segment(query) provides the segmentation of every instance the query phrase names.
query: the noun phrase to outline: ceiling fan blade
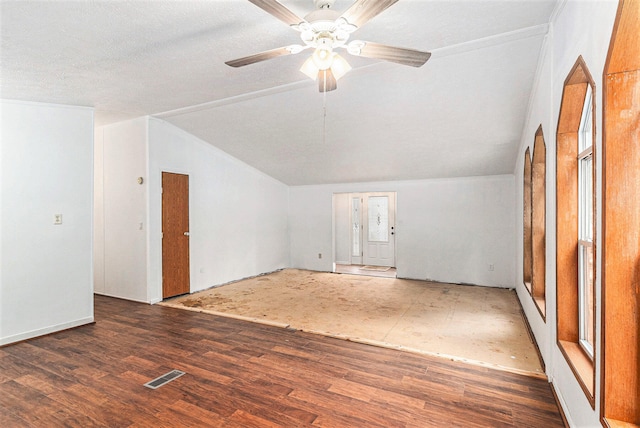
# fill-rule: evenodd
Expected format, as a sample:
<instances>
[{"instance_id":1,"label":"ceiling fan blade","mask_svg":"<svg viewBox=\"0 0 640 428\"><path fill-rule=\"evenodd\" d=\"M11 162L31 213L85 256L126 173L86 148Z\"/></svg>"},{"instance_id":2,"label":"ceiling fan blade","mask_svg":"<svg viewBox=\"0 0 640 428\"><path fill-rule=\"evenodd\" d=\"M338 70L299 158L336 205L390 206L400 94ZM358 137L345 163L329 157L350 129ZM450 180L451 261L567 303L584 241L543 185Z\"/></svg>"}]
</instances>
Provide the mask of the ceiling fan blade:
<instances>
[{"instance_id":1,"label":"ceiling fan blade","mask_svg":"<svg viewBox=\"0 0 640 428\"><path fill-rule=\"evenodd\" d=\"M286 7L276 0L248 0L252 3L278 19L282 21L291 26L293 25L297 25L305 21L294 13Z\"/></svg>"},{"instance_id":2,"label":"ceiling fan blade","mask_svg":"<svg viewBox=\"0 0 640 428\"><path fill-rule=\"evenodd\" d=\"M240 67L275 58L280 56L292 54L293 53L289 47L281 47L273 50L265 51L252 55L224 62L228 65L232 67Z\"/></svg>"},{"instance_id":3,"label":"ceiling fan blade","mask_svg":"<svg viewBox=\"0 0 640 428\"><path fill-rule=\"evenodd\" d=\"M378 59L415 67L421 67L430 57L432 53L411 49L395 47L371 42L363 42L357 41L359 49L349 49L348 52L354 55Z\"/></svg>"},{"instance_id":4,"label":"ceiling fan blade","mask_svg":"<svg viewBox=\"0 0 640 428\"><path fill-rule=\"evenodd\" d=\"M330 68L325 70L321 70L318 72L319 92L328 92L337 89L337 82Z\"/></svg>"},{"instance_id":5,"label":"ceiling fan blade","mask_svg":"<svg viewBox=\"0 0 640 428\"><path fill-rule=\"evenodd\" d=\"M348 10L343 13L341 17L345 19L349 23L358 27L359 28L383 11L397 2L399 0L357 0Z\"/></svg>"}]
</instances>

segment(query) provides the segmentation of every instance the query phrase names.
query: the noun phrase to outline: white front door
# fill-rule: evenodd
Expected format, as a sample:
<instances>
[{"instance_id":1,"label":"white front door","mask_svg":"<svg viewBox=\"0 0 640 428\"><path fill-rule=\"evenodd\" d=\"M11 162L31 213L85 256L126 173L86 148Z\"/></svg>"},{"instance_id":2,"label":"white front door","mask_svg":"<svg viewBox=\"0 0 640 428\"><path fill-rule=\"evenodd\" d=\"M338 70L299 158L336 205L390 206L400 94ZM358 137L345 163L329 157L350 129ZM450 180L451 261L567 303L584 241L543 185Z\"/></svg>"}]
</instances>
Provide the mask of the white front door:
<instances>
[{"instance_id":1,"label":"white front door","mask_svg":"<svg viewBox=\"0 0 640 428\"><path fill-rule=\"evenodd\" d=\"M363 221L364 225L363 242L363 265L384 266L395 267L395 215L396 207L395 192L378 192L364 194L363 207Z\"/></svg>"}]
</instances>

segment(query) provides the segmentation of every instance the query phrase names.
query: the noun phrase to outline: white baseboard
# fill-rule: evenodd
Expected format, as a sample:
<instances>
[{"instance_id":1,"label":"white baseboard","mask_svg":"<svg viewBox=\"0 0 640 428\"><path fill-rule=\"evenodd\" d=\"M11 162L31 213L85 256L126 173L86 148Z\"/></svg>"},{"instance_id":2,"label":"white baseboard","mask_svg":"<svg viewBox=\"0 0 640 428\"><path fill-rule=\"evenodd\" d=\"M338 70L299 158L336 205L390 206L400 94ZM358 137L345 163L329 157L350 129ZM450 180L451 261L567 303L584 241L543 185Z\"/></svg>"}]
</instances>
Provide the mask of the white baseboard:
<instances>
[{"instance_id":1,"label":"white baseboard","mask_svg":"<svg viewBox=\"0 0 640 428\"><path fill-rule=\"evenodd\" d=\"M139 303L151 304L155 303L152 301L148 301L140 299L136 299L111 293L98 292L94 292L94 294L95 294L108 297L118 298L119 299L131 301Z\"/></svg>"},{"instance_id":2,"label":"white baseboard","mask_svg":"<svg viewBox=\"0 0 640 428\"><path fill-rule=\"evenodd\" d=\"M563 396L561 392L556 386L553 382L551 378L549 378L551 385L555 392L555 394L562 409L561 410L563 413L569 425L569 427L573 427L576 426L572 420L571 418L571 414L568 412L568 408Z\"/></svg>"},{"instance_id":3,"label":"white baseboard","mask_svg":"<svg viewBox=\"0 0 640 428\"><path fill-rule=\"evenodd\" d=\"M0 346L22 341L49 334L68 329L92 323L94 322L94 316L84 318L43 328L0 338Z\"/></svg>"}]
</instances>

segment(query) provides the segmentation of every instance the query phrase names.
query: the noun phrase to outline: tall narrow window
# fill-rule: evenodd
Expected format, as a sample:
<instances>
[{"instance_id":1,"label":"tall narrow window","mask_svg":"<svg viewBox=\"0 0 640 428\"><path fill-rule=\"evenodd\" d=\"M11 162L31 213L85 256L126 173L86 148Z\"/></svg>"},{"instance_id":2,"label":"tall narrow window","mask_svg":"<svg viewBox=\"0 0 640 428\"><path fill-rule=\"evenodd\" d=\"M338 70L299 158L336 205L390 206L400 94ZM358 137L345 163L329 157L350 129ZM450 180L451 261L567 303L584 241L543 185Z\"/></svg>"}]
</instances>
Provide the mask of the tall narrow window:
<instances>
[{"instance_id":1,"label":"tall narrow window","mask_svg":"<svg viewBox=\"0 0 640 428\"><path fill-rule=\"evenodd\" d=\"M532 163L531 196L532 202L532 294L535 303L542 317L546 318L546 202L546 148L542 128L540 125L535 135Z\"/></svg>"},{"instance_id":2,"label":"tall narrow window","mask_svg":"<svg viewBox=\"0 0 640 428\"><path fill-rule=\"evenodd\" d=\"M556 139L556 268L557 344L572 370L591 405L595 408L595 378L596 356L594 340L594 310L596 297L594 291L596 239L594 226L595 222L594 199L594 178L595 152L593 144L594 138L594 82L583 60L580 56L564 82Z\"/></svg>"},{"instance_id":3,"label":"tall narrow window","mask_svg":"<svg viewBox=\"0 0 640 428\"><path fill-rule=\"evenodd\" d=\"M531 294L532 272L532 199L532 170L530 153L530 149L527 147L524 158L523 195L523 283Z\"/></svg>"},{"instance_id":4,"label":"tall narrow window","mask_svg":"<svg viewBox=\"0 0 640 428\"><path fill-rule=\"evenodd\" d=\"M360 244L361 238L361 229L360 224L361 220L360 207L360 196L356 197L353 197L351 206L352 208L351 223L352 221L352 243L351 247L352 251L352 256L358 257L361 256L361 248Z\"/></svg>"},{"instance_id":5,"label":"tall narrow window","mask_svg":"<svg viewBox=\"0 0 640 428\"><path fill-rule=\"evenodd\" d=\"M579 221L578 252L578 291L579 343L588 355L593 359L594 339L594 266L593 233L594 224L593 181L594 170L593 166L593 125L592 118L593 108L591 87L588 85L583 106L578 137L578 199L578 217Z\"/></svg>"}]
</instances>

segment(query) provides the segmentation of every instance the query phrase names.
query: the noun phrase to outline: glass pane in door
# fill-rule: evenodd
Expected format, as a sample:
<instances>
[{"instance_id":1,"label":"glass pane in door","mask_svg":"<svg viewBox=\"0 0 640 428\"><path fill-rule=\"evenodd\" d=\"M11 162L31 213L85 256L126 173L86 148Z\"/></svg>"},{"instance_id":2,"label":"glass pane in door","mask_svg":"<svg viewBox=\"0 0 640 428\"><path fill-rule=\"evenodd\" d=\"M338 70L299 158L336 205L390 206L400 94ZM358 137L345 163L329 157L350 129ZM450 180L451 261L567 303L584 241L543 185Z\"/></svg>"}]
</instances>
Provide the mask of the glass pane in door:
<instances>
[{"instance_id":1,"label":"glass pane in door","mask_svg":"<svg viewBox=\"0 0 640 428\"><path fill-rule=\"evenodd\" d=\"M352 256L360 257L361 253L360 244L361 239L360 232L360 198L355 196L352 200L352 214L351 218L352 226Z\"/></svg>"},{"instance_id":2,"label":"glass pane in door","mask_svg":"<svg viewBox=\"0 0 640 428\"><path fill-rule=\"evenodd\" d=\"M387 196L373 196L368 198L368 240L372 242L388 242L389 238L389 221L389 201Z\"/></svg>"}]
</instances>

